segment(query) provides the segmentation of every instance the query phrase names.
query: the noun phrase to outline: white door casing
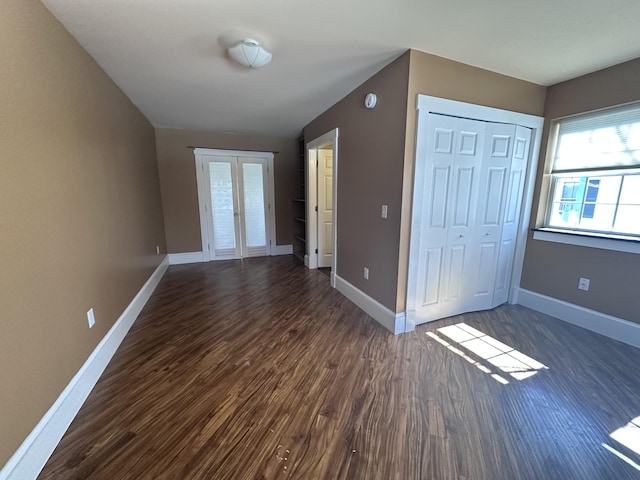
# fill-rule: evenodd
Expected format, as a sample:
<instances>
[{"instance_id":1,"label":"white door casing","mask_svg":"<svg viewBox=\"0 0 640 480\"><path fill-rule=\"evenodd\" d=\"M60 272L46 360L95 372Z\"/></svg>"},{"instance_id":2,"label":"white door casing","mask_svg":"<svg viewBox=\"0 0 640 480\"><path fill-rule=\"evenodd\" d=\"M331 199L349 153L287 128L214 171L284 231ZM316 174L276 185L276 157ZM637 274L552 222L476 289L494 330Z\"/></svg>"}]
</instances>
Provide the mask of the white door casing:
<instances>
[{"instance_id":1,"label":"white door casing","mask_svg":"<svg viewBox=\"0 0 640 480\"><path fill-rule=\"evenodd\" d=\"M407 321L405 331L413 330L415 324L467 311L485 309L514 299L513 295L519 282L530 210L535 170L541 135L542 119L538 117L419 95L418 100L418 127L407 297ZM483 152L482 167L468 163L474 146ZM475 121L468 118L508 123L513 125L500 125ZM439 113L437 131L431 113ZM433 163L423 161L426 155L433 155ZM486 131L486 142L482 137L482 123ZM447 229L436 227L446 222ZM474 209L465 209L470 203Z\"/></svg>"},{"instance_id":2,"label":"white door casing","mask_svg":"<svg viewBox=\"0 0 640 480\"><path fill-rule=\"evenodd\" d=\"M318 221L318 267L332 267L333 245L333 161L333 149L318 149L317 158L318 169L317 174L318 187L317 191Z\"/></svg>"},{"instance_id":3,"label":"white door casing","mask_svg":"<svg viewBox=\"0 0 640 480\"><path fill-rule=\"evenodd\" d=\"M203 251L203 261L270 255L272 241L275 237L275 224L273 162L273 152L261 152L235 151L198 148L194 150L196 165L196 171Z\"/></svg>"},{"instance_id":4,"label":"white door casing","mask_svg":"<svg viewBox=\"0 0 640 480\"><path fill-rule=\"evenodd\" d=\"M337 213L338 209L337 182L339 163L339 132L336 128L307 143L306 148L307 153L306 176L306 246L305 265L311 269L318 268L318 225L318 211L316 211L318 194L318 169L317 162L319 149L332 149L332 207L331 211L332 239L333 248L331 266L331 286L335 288L335 278L338 252L337 248L338 242Z\"/></svg>"}]
</instances>

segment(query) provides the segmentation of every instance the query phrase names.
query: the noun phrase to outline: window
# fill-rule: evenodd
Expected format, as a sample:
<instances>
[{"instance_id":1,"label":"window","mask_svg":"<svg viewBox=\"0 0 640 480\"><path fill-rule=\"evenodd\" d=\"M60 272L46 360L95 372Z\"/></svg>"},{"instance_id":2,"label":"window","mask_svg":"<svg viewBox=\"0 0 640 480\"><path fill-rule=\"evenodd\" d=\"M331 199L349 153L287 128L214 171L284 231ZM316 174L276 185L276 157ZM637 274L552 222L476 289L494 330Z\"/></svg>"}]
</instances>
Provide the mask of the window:
<instances>
[{"instance_id":1,"label":"window","mask_svg":"<svg viewBox=\"0 0 640 480\"><path fill-rule=\"evenodd\" d=\"M640 238L640 105L636 104L563 119L556 122L556 139L550 182L550 195L547 204L545 221L543 227L566 232L600 236Z\"/></svg>"}]
</instances>

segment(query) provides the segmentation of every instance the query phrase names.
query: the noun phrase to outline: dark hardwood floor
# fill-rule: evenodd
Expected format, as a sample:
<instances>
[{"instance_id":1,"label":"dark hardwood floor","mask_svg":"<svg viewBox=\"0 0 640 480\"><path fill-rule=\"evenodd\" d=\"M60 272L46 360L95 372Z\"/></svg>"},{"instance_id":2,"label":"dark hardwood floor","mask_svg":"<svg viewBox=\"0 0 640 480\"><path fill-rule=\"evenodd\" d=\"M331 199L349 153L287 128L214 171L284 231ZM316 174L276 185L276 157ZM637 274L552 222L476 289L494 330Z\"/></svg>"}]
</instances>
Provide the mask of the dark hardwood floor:
<instances>
[{"instance_id":1,"label":"dark hardwood floor","mask_svg":"<svg viewBox=\"0 0 640 480\"><path fill-rule=\"evenodd\" d=\"M518 306L504 306L492 311L464 315L417 327L416 331L395 337L330 287L328 277L316 271L309 271L286 256L171 267L42 472L39 479L328 479L396 480L638 479L640 472L630 462L640 463L640 455L609 436L640 415L639 350ZM496 357L495 347L505 354Z\"/></svg>"}]
</instances>

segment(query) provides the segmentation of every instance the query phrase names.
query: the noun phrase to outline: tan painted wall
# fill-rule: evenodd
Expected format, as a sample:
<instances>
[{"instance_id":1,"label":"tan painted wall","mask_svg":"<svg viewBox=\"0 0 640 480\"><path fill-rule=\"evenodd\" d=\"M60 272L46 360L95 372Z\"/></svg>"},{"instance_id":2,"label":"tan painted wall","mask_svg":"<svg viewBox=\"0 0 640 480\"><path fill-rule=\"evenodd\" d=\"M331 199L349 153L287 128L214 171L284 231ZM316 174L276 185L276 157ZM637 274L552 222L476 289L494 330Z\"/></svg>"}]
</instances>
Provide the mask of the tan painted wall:
<instances>
[{"instance_id":1,"label":"tan painted wall","mask_svg":"<svg viewBox=\"0 0 640 480\"><path fill-rule=\"evenodd\" d=\"M412 50L409 77L405 161L403 202L400 249L399 254L399 279L397 293L397 312L405 309L408 256L413 188L413 175L415 158L416 114L416 96L421 94L535 115L543 115L546 87L421 52Z\"/></svg>"},{"instance_id":2,"label":"tan painted wall","mask_svg":"<svg viewBox=\"0 0 640 480\"><path fill-rule=\"evenodd\" d=\"M528 240L521 286L526 289L621 318L640 323L640 304L638 300L638 283L640 279L640 255L624 253L538 241ZM549 120L560 117L589 111L610 106L640 101L640 58L607 69L549 87L545 107L546 122L541 152L532 219L544 214L537 209L546 152ZM586 277L591 279L589 292L578 291L577 286L579 277Z\"/></svg>"},{"instance_id":3,"label":"tan painted wall","mask_svg":"<svg viewBox=\"0 0 640 480\"><path fill-rule=\"evenodd\" d=\"M2 164L0 181L0 367L0 466L5 463L57 398L163 258L154 254L157 244L165 251L165 247L153 128L91 58L37 0L5 0L0 17L0 62L3 66L0 81L0 156ZM95 308L96 326L89 330L85 313L91 306Z\"/></svg>"},{"instance_id":4,"label":"tan painted wall","mask_svg":"<svg viewBox=\"0 0 640 480\"><path fill-rule=\"evenodd\" d=\"M221 149L271 151L279 152L274 157L274 171L276 211L276 245L290 245L292 241L292 200L295 196L297 176L297 139L291 138L228 134L204 131L169 129L156 129L156 140L166 235L169 253L176 253L202 251L194 153L190 146Z\"/></svg>"},{"instance_id":5,"label":"tan painted wall","mask_svg":"<svg viewBox=\"0 0 640 480\"><path fill-rule=\"evenodd\" d=\"M398 263L397 259L399 244L400 210L402 198L402 173L403 167L409 57L408 52L383 69L305 127L304 132L306 143L337 127L339 131L338 148L337 213L337 274L365 293L390 309L395 310L398 273ZM367 110L364 106L364 98L369 91L378 95L378 103L374 110ZM388 205L388 219L381 219L380 212L382 204ZM363 269L366 265L370 270L369 281L363 279Z\"/></svg>"}]
</instances>

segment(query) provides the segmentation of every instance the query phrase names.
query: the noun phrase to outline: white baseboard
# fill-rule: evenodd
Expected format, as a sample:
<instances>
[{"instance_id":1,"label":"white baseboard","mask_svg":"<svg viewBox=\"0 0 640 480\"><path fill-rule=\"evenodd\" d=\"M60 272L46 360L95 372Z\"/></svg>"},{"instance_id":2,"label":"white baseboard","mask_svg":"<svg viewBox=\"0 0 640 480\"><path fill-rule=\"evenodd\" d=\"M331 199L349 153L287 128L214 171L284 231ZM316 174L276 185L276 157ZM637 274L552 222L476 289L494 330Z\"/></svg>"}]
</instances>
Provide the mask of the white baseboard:
<instances>
[{"instance_id":1,"label":"white baseboard","mask_svg":"<svg viewBox=\"0 0 640 480\"><path fill-rule=\"evenodd\" d=\"M293 246L291 245L276 245L271 247L271 256L273 256L288 255L293 254Z\"/></svg>"},{"instance_id":2,"label":"white baseboard","mask_svg":"<svg viewBox=\"0 0 640 480\"><path fill-rule=\"evenodd\" d=\"M206 262L204 252L186 252L184 253L172 253L168 255L169 259L170 265L175 265L197 263ZM292 245L277 245L272 247L271 248L271 256L289 255L293 253L293 249Z\"/></svg>"},{"instance_id":3,"label":"white baseboard","mask_svg":"<svg viewBox=\"0 0 640 480\"><path fill-rule=\"evenodd\" d=\"M156 287L169 265L169 260L166 256L122 314L98 345L58 398L0 472L0 480L29 480L37 477L101 375L127 333Z\"/></svg>"},{"instance_id":4,"label":"white baseboard","mask_svg":"<svg viewBox=\"0 0 640 480\"><path fill-rule=\"evenodd\" d=\"M405 332L405 312L395 313L351 284L337 275L334 275L335 288L360 308L391 332L397 334Z\"/></svg>"},{"instance_id":5,"label":"white baseboard","mask_svg":"<svg viewBox=\"0 0 640 480\"><path fill-rule=\"evenodd\" d=\"M204 256L204 252L188 252L184 253L172 253L168 255L170 265L174 265L196 263L200 263L205 261Z\"/></svg>"},{"instance_id":6,"label":"white baseboard","mask_svg":"<svg viewBox=\"0 0 640 480\"><path fill-rule=\"evenodd\" d=\"M640 349L640 324L609 315L524 289L519 289L518 298L518 304L595 332L636 347Z\"/></svg>"}]
</instances>

